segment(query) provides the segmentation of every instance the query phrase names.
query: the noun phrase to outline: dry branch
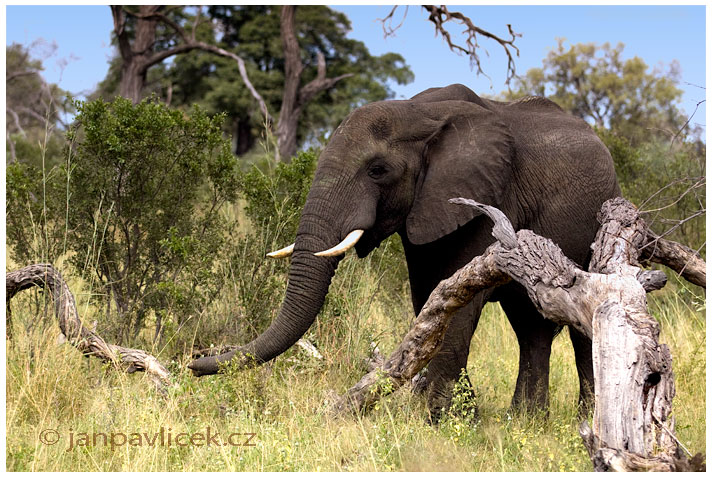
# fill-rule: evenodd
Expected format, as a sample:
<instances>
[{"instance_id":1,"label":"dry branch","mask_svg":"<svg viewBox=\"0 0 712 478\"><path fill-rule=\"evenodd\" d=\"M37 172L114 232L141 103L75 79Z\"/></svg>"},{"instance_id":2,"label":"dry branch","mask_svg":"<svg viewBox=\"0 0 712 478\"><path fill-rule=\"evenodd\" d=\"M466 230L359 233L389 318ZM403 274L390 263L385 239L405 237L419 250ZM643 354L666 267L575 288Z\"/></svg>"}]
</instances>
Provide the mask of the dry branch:
<instances>
[{"instance_id":1,"label":"dry branch","mask_svg":"<svg viewBox=\"0 0 712 478\"><path fill-rule=\"evenodd\" d=\"M508 84L516 76L515 61L514 57L519 55L519 49L514 43L517 37L521 37L521 34L515 32L510 24L507 24L509 39L502 38L476 25L469 17L458 11L450 11L446 5L420 5L428 14L428 20L433 24L436 36L441 35L447 44L448 48L454 53L467 55L470 60L471 68L476 69L476 73L488 77L483 70L479 53L481 46L479 42L479 37L484 37L494 41L503 48L508 60L505 84ZM401 28L408 13L408 8L406 4L404 14L398 25L392 26L396 10L401 6L397 5L391 9L390 13L383 18L377 19L381 24L385 38L395 35L397 30ZM464 45L453 40L452 36L447 27L448 21L465 27L460 34L466 36Z\"/></svg>"},{"instance_id":2,"label":"dry branch","mask_svg":"<svg viewBox=\"0 0 712 478\"><path fill-rule=\"evenodd\" d=\"M546 317L562 325L572 326L592 339L595 383L595 410L592 431L587 424L582 425L582 436L597 470L688 470L691 462L683 457L674 435L674 423L671 414L674 386L671 357L667 346L658 344L659 324L647 313L646 292L664 287L666 277L660 271L644 271L638 267L638 258L648 239L648 228L632 205L621 197L605 202L599 215L601 226L593 246L593 255L588 272L582 271L551 241L526 230L515 233L505 216L495 209L466 199L457 199L450 202L482 209L495 223L493 234L498 241L451 277L441 282L433 292L403 342L384 364L368 373L334 405L334 413L367 409L379 399L409 381L438 351L451 314L469 302L477 292L506 282L511 278L524 286L537 309Z\"/></svg>"},{"instance_id":3,"label":"dry branch","mask_svg":"<svg viewBox=\"0 0 712 478\"><path fill-rule=\"evenodd\" d=\"M10 305L10 300L19 292L34 286L48 289L52 297L61 332L73 346L86 356L94 356L105 362L124 368L129 373L143 370L160 389L170 381L170 373L157 359L143 350L127 348L108 343L95 332L84 327L78 315L75 299L61 275L51 264L34 264L16 271L8 272L6 276L6 304L9 317Z\"/></svg>"},{"instance_id":4,"label":"dry branch","mask_svg":"<svg viewBox=\"0 0 712 478\"><path fill-rule=\"evenodd\" d=\"M706 263L698 253L690 248L681 244L661 238L648 230L647 243L640 258L665 265L693 284L706 288Z\"/></svg>"},{"instance_id":5,"label":"dry branch","mask_svg":"<svg viewBox=\"0 0 712 478\"><path fill-rule=\"evenodd\" d=\"M477 73L485 75L478 52L480 48L477 36L482 36L495 41L502 47L508 59L506 85L515 75L515 66L514 55L519 56L519 49L514 44L516 37L522 35L514 32L511 25L507 25L510 39L505 39L479 27L468 17L460 12L449 11L445 5L421 5L429 14L428 20L434 25L436 33L443 37L452 51L458 53L463 53L469 56L472 67L477 69ZM465 46L453 42L450 34L444 25L450 21L461 24L465 27L464 32L467 36Z\"/></svg>"},{"instance_id":6,"label":"dry branch","mask_svg":"<svg viewBox=\"0 0 712 478\"><path fill-rule=\"evenodd\" d=\"M508 282L509 278L498 270L494 263L495 254L491 246L482 256L478 256L451 277L442 281L432 293L401 344L380 367L374 368L355 385L335 404L333 409L337 414L345 412L368 408L382 396L410 381L428 362L440 348L445 331L453 313L468 303L479 290ZM385 380L391 383L384 383L380 380Z\"/></svg>"}]
</instances>

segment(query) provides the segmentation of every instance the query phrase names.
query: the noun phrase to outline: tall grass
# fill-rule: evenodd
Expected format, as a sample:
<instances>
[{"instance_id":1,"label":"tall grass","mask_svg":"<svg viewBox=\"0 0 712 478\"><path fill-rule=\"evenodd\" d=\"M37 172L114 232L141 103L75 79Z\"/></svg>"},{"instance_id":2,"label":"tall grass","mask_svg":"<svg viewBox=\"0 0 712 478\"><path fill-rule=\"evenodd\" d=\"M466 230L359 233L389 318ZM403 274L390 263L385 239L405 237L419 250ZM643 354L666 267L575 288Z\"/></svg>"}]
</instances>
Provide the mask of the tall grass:
<instances>
[{"instance_id":1,"label":"tall grass","mask_svg":"<svg viewBox=\"0 0 712 478\"><path fill-rule=\"evenodd\" d=\"M152 317L147 320L142 343L174 372L174 385L164 394L157 393L143 374L126 375L83 356L66 343L58 343L59 330L41 290L25 291L13 299L12 340L6 341L6 467L11 471L591 471L591 463L578 435L577 397L578 383L572 349L566 331L555 340L552 353L550 383L551 404L549 418L513 416L508 410L514 388L518 364L517 341L500 307L488 303L472 342L468 370L475 389L478 419L467 413L448 414L438 427L429 425L425 398L402 388L364 416L335 419L327 413L330 402L360 378L372 342L386 354L393 350L413 320L407 284L395 261L404 261L394 238L362 261L350 254L340 265L322 311L306 336L324 356L316 360L295 346L270 364L252 370L230 371L225 375L195 378L185 368L191 348L246 340L263 330L281 302L286 274L284 263L255 260L281 244L267 226L262 232L236 241L234 255L220 265L221 291L204 309L166 326L163 343L152 341ZM677 391L674 408L678 438L693 452L705 450L706 343L703 295L677 284L669 290L651 294L650 305L662 328L661 341L671 346ZM61 269L76 298L80 315L87 325L97 321L101 332L106 315L101 301L93 300L105 294L96 281L80 280L81 274L67 265ZM50 225L38 223L34 229L38 260L63 263L63 255L52 254L44 232ZM201 446L148 442L157 434L191 434ZM224 440L235 432L234 444L255 446L204 446L209 431ZM463 411L469 410L473 398L459 391L453 399ZM97 227L91 258L97 258L104 232ZM242 206L224 212L245 225ZM251 230L242 226L238 232L244 238ZM8 261L9 269L22 266Z\"/></svg>"},{"instance_id":2,"label":"tall grass","mask_svg":"<svg viewBox=\"0 0 712 478\"><path fill-rule=\"evenodd\" d=\"M576 403L578 387L572 349L565 331L555 340L551 363L551 409L549 418L513 416L507 411L515 383L518 362L516 339L498 305L487 305L471 345L469 372L475 388L479 419L458 415L449 416L437 427L427 424L427 407L423 398L403 389L383 401L375 410L359 418L333 419L326 413L329 402L360 378L370 342L377 342L385 354L391 351L409 324L409 303L383 300L378 290L379 277L385 272L376 254L362 261L350 256L340 266L324 310L308 333L325 358L317 360L295 347L269 365L246 371L230 371L227 375L196 378L185 371L186 356L160 356L175 374L175 384L164 396L155 392L142 374L124 375L83 357L66 344L57 344L58 329L53 320L44 319L44 310L30 307L31 295L24 292L14 299L14 339L7 342L7 469L14 471L389 471L591 471L591 463L577 435ZM650 297L651 309L662 324L662 341L671 346L677 391L674 408L678 438L693 452L705 450L705 327L703 298L687 302L674 292L660 292ZM82 433L147 434L206 433L207 428L225 438L232 433L254 433L254 446L138 446L104 444L100 434L96 445L70 447L70 432L76 444ZM86 306L91 291L72 275L67 279L89 319L101 312ZM56 430L59 441L52 445L42 443L43 430ZM32 323L44 324L25 332Z\"/></svg>"}]
</instances>

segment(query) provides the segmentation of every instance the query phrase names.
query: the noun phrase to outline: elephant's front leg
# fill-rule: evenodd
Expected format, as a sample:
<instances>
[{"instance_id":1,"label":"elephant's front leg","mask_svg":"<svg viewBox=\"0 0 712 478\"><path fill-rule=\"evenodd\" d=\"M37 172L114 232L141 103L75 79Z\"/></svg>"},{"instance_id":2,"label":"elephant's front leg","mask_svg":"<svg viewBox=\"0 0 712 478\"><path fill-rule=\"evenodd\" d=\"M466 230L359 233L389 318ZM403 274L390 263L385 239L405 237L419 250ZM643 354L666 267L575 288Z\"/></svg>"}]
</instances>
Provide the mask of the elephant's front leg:
<instances>
[{"instance_id":1,"label":"elephant's front leg","mask_svg":"<svg viewBox=\"0 0 712 478\"><path fill-rule=\"evenodd\" d=\"M432 422L437 423L441 417L450 407L452 400L454 386L464 371L466 382L465 386L470 388L471 393L475 396L466 369L471 339L478 322L480 314L485 302L485 293L480 293L465 307L456 312L451 319L440 349L428 365L426 374L427 392L427 398Z\"/></svg>"}]
</instances>

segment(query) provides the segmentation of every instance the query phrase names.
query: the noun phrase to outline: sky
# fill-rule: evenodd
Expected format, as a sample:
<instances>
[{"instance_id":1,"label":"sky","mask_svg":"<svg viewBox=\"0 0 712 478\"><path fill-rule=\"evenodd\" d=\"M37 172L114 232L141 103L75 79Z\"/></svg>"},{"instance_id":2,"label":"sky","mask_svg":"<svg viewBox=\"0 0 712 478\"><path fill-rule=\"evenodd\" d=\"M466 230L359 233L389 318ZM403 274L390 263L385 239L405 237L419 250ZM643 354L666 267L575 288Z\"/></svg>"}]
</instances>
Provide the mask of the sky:
<instances>
[{"instance_id":1,"label":"sky","mask_svg":"<svg viewBox=\"0 0 712 478\"><path fill-rule=\"evenodd\" d=\"M516 60L516 72L522 74L532 67L540 67L548 51L557 45L557 38L565 38L567 43L625 44L623 58L640 57L651 67L666 69L671 62L678 61L682 73L680 87L684 92L681 108L690 115L705 97L706 70L705 5L688 6L618 6L614 5L568 6L510 5L506 6L462 5L450 7L467 15L479 26L502 37L507 37L507 24L523 35L514 42L521 51ZM92 90L105 77L113 51L110 43L113 24L109 7L104 5L61 6L57 5L7 5L6 10L6 42L33 45L35 56L44 59L45 79L79 96ZM496 94L506 89L506 57L501 47L493 41L481 38L483 68L488 77L477 75L470 67L469 59L451 52L440 37L436 38L424 11L416 5L396 9L394 25L406 14L406 19L393 37L385 38L379 18L387 16L392 7L375 5L367 6L336 5L331 8L344 12L351 21L350 37L364 42L374 56L388 52L400 53L415 74L415 81L405 86L391 85L398 98L407 98L430 87L462 82L477 93ZM691 122L705 126L705 103L701 103ZM461 28L451 28L454 39Z\"/></svg>"}]
</instances>

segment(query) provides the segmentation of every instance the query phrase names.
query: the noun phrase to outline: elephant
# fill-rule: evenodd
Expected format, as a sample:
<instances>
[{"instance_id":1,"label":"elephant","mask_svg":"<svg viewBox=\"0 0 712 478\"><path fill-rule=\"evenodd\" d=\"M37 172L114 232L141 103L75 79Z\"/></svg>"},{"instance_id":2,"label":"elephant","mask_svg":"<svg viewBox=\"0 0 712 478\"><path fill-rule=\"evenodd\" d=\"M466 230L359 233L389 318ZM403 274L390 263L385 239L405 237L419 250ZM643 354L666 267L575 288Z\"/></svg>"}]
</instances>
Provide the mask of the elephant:
<instances>
[{"instance_id":1,"label":"elephant","mask_svg":"<svg viewBox=\"0 0 712 478\"><path fill-rule=\"evenodd\" d=\"M334 131L318 160L313 182L303 209L294 244L271 255L291 257L286 294L277 317L265 331L247 345L220 356L199 358L188 366L198 375L218 373L218 364L231 360L238 351L249 355L258 363L272 360L293 345L308 330L322 306L333 275L346 250L353 247L361 259L392 234L399 234L405 252L413 306L417 315L438 283L448 277L493 243L490 220L473 209L447 203L450 198L465 197L499 208L517 229L529 229L556 242L570 259L585 268L590 258L590 246L598 229L597 214L604 201L621 195L610 153L589 125L543 97L526 97L509 103L482 98L462 84L427 89L408 100L388 100L367 104L352 111ZM560 328L540 315L521 286L511 283L481 292L452 317L440 349L426 368L427 402L434 420L450 405L453 385L466 367L472 337L482 309L486 302L499 302L515 332L520 349L519 370L511 407L528 410L548 409L549 358L553 339ZM590 339L570 328L579 380L579 402L584 408L592 402L593 376Z\"/></svg>"}]
</instances>

